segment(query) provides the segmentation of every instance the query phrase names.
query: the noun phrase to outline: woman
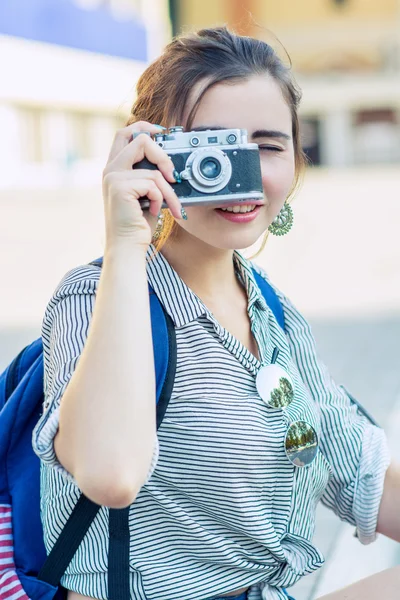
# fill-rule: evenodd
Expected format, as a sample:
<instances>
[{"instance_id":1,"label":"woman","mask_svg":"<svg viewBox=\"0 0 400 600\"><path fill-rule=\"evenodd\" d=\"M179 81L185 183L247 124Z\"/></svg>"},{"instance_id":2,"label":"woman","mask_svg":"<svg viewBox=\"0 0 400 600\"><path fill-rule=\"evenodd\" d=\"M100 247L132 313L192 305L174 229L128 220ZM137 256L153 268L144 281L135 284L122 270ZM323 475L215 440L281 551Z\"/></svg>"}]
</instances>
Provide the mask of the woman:
<instances>
[{"instance_id":1,"label":"woman","mask_svg":"<svg viewBox=\"0 0 400 600\"><path fill-rule=\"evenodd\" d=\"M268 229L282 234L278 214L287 214L287 202L297 185L304 163L299 137L297 110L300 95L290 73L269 45L218 27L175 39L141 77L129 124L116 135L103 176L106 233L103 268L81 266L66 274L48 305L43 325L46 410L34 436L35 449L42 460L42 506L46 545L51 548L82 490L92 501L110 508L130 506L130 534L131 600L210 600L223 597L253 600L287 598L285 589L323 564L323 556L312 544L316 504L320 499L344 519L355 525L362 543L373 541L377 529L400 540L399 523L391 520L400 493L393 494L398 479L389 463L384 433L361 416L318 359L309 326L287 298L277 291L285 313L285 334L264 301L250 264L236 249L249 247ZM259 145L264 199L241 208L252 214L241 221L220 206L191 206L184 211L170 184L176 181L174 167L166 152L142 131L155 134L176 124L188 129L242 128ZM107 599L107 511L104 507L79 549L62 581L70 600ZM177 338L177 371L170 403L157 436L155 421L155 380L148 289L148 281L173 320ZM275 406L268 401L268 376L263 385L258 374L273 362L287 384L288 406ZM290 441L299 427L310 442L307 454L298 444L291 455ZM131 168L144 158L155 164L159 171ZM151 200L149 212L141 210L139 199L145 195ZM163 198L169 206L158 219ZM386 470L385 495L381 502Z\"/></svg>"}]
</instances>

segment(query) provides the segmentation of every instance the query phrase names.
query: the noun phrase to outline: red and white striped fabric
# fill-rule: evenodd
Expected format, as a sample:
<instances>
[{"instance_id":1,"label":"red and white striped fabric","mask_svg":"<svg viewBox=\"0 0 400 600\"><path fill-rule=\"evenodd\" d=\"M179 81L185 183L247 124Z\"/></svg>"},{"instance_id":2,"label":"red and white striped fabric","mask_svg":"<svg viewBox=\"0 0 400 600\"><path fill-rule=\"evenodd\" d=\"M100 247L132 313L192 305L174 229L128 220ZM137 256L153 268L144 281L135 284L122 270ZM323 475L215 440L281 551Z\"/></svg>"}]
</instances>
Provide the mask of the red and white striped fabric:
<instances>
[{"instance_id":1,"label":"red and white striped fabric","mask_svg":"<svg viewBox=\"0 0 400 600\"><path fill-rule=\"evenodd\" d=\"M12 516L11 505L0 504L0 600L30 600L26 594L20 582L16 573L13 554Z\"/></svg>"}]
</instances>

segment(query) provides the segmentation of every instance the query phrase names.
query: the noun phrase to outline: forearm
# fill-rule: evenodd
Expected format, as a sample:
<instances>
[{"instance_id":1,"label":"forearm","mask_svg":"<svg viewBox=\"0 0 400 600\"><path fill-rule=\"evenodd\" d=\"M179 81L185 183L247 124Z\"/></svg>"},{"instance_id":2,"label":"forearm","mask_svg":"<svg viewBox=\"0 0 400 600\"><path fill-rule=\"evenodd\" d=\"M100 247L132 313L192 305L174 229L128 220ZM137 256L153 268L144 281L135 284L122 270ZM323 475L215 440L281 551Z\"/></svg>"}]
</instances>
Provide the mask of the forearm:
<instances>
[{"instance_id":1,"label":"forearm","mask_svg":"<svg viewBox=\"0 0 400 600\"><path fill-rule=\"evenodd\" d=\"M392 463L387 470L384 483L384 489L379 512L377 527L377 531L395 540L400 542L400 465Z\"/></svg>"},{"instance_id":2,"label":"forearm","mask_svg":"<svg viewBox=\"0 0 400 600\"><path fill-rule=\"evenodd\" d=\"M93 314L86 342L75 371L61 401L59 429L55 442L55 449L59 460L73 476L84 493L97 503L113 506L129 504L144 483L152 458L156 428L155 419L155 378L145 252L142 248L135 248L126 240L106 251Z\"/></svg>"}]
</instances>

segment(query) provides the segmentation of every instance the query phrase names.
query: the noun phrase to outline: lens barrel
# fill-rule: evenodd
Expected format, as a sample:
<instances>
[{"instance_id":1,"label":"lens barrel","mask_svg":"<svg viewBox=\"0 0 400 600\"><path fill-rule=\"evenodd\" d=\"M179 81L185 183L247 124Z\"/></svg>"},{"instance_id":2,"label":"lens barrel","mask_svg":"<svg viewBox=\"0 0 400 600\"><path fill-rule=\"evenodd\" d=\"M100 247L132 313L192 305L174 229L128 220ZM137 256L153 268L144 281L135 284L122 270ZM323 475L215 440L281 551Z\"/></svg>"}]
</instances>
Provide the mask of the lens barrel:
<instances>
[{"instance_id":1,"label":"lens barrel","mask_svg":"<svg viewBox=\"0 0 400 600\"><path fill-rule=\"evenodd\" d=\"M220 175L222 167L220 162L216 158L212 157L206 157L200 162L199 170L204 177L211 180L216 178Z\"/></svg>"}]
</instances>

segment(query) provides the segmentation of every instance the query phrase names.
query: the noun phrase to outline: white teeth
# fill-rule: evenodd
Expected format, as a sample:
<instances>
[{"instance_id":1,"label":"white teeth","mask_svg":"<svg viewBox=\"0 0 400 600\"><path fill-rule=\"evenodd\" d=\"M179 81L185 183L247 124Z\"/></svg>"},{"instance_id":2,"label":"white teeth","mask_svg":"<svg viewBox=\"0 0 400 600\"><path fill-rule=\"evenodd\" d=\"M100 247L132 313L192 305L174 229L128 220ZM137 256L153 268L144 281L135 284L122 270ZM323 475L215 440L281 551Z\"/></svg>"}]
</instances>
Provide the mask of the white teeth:
<instances>
[{"instance_id":1,"label":"white teeth","mask_svg":"<svg viewBox=\"0 0 400 600\"><path fill-rule=\"evenodd\" d=\"M225 208L220 208L220 210L237 213L244 213L251 212L257 206L255 205L236 205L238 206L233 206Z\"/></svg>"}]
</instances>

